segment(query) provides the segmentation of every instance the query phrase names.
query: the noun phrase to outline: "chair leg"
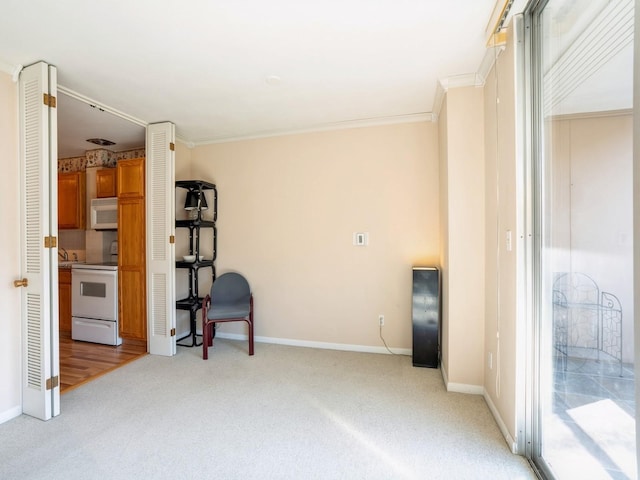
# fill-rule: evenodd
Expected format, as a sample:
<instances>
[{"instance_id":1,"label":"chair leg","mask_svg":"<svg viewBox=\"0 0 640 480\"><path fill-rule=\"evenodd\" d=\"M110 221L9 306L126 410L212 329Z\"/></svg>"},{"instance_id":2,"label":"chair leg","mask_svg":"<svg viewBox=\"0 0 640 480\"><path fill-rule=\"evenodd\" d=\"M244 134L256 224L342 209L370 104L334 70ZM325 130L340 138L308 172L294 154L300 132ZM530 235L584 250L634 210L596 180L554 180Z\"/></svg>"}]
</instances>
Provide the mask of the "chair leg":
<instances>
[{"instance_id":1,"label":"chair leg","mask_svg":"<svg viewBox=\"0 0 640 480\"><path fill-rule=\"evenodd\" d=\"M209 337L209 333L210 323L206 322L203 322L202 329L203 327L203 339L202 343L203 349L203 360L207 360L208 358Z\"/></svg>"},{"instance_id":2,"label":"chair leg","mask_svg":"<svg viewBox=\"0 0 640 480\"><path fill-rule=\"evenodd\" d=\"M253 294L250 297L250 306L248 320L248 325L249 347L249 354L251 357L254 353L254 309Z\"/></svg>"},{"instance_id":3,"label":"chair leg","mask_svg":"<svg viewBox=\"0 0 640 480\"><path fill-rule=\"evenodd\" d=\"M249 354L250 356L254 355L254 338L253 323L252 321L248 321L248 332L249 350Z\"/></svg>"},{"instance_id":4,"label":"chair leg","mask_svg":"<svg viewBox=\"0 0 640 480\"><path fill-rule=\"evenodd\" d=\"M208 346L213 346L215 330L216 328L216 323L214 322L209 322L208 321L209 325Z\"/></svg>"}]
</instances>

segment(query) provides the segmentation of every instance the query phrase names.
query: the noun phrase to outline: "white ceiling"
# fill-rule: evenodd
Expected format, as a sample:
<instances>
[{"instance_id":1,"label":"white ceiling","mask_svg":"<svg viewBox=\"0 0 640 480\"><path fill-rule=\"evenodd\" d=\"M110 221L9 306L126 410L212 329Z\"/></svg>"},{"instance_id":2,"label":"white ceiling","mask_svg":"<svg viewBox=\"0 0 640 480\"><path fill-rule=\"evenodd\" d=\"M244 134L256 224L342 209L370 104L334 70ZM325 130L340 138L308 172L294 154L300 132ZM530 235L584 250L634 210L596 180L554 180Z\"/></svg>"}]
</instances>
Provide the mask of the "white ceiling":
<instances>
[{"instance_id":1,"label":"white ceiling","mask_svg":"<svg viewBox=\"0 0 640 480\"><path fill-rule=\"evenodd\" d=\"M57 99L58 125L58 158L66 158L84 155L85 151L103 147L87 142L87 139L101 138L115 142L115 145L104 147L113 151L123 151L145 146L146 128L134 123L119 116L108 112L98 106L93 106L83 101L59 92Z\"/></svg>"},{"instance_id":2,"label":"white ceiling","mask_svg":"<svg viewBox=\"0 0 640 480\"><path fill-rule=\"evenodd\" d=\"M0 6L0 68L9 70L43 60L58 67L59 157L70 157L96 147L85 140L96 136L115 141L114 152L144 145L144 124L169 120L175 123L179 139L194 144L396 120L430 118L439 81L477 73L484 57L487 26L492 15L498 13L504 0L324 0L318 3L305 0L183 0L113 0L98 4L84 0L3 0ZM632 25L631 36L615 48L607 46L609 54L597 71L565 70L581 83L565 85L556 113L630 108L632 96ZM568 46L560 45L551 62L576 64L571 58L586 58L589 66L594 55L584 48L571 52L575 41L598 14L604 23L626 24L634 0L594 0L588 10L580 0L557 0L558 31ZM606 34L591 40L593 50L619 37ZM516 0L512 13L521 10L527 1ZM126 121L111 111L122 113L136 123ZM77 98L91 98L95 108Z\"/></svg>"},{"instance_id":3,"label":"white ceiling","mask_svg":"<svg viewBox=\"0 0 640 480\"><path fill-rule=\"evenodd\" d=\"M319 1L295 0L186 0L179 2L164 0L115 0L99 3L82 0L3 0L0 10L0 60L10 65L26 65L43 60L58 67L58 84L146 122L173 121L182 140L197 143L326 127L346 122L431 113L438 79L477 72L485 52L485 29L496 0L327 0Z\"/></svg>"}]
</instances>

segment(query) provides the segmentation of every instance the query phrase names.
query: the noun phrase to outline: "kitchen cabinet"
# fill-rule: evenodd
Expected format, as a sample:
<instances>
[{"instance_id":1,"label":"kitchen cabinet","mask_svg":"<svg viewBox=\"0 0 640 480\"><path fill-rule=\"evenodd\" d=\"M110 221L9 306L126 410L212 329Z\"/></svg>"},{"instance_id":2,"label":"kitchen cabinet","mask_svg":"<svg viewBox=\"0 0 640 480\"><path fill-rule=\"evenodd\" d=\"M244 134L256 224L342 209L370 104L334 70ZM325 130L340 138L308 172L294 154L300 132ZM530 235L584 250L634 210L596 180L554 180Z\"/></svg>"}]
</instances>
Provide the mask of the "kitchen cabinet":
<instances>
[{"instance_id":1,"label":"kitchen cabinet","mask_svg":"<svg viewBox=\"0 0 640 480\"><path fill-rule=\"evenodd\" d=\"M58 229L86 229L86 178L84 170L79 172L61 173L58 174Z\"/></svg>"},{"instance_id":2,"label":"kitchen cabinet","mask_svg":"<svg viewBox=\"0 0 640 480\"><path fill-rule=\"evenodd\" d=\"M59 329L60 333L71 335L72 308L71 299L72 290L71 283L71 268L59 268L58 272L59 278L58 288L59 300Z\"/></svg>"},{"instance_id":3,"label":"kitchen cabinet","mask_svg":"<svg viewBox=\"0 0 640 480\"><path fill-rule=\"evenodd\" d=\"M176 301L177 310L186 310L190 312L190 333L176 340L181 341L187 338L191 338L191 345L178 344L182 346L197 346L196 335L196 324L197 312L202 306L203 298L200 294L198 280L199 270L203 268L211 268L212 281L216 279L215 263L217 248L217 230L216 226L217 214L217 190L215 185L204 181L196 180L176 181L176 187L183 188L198 198L202 198L206 190L213 191L213 206L208 208L213 208L213 220L204 220L201 215L201 211L197 209L197 214L194 218L187 220L176 220L176 228L187 228L189 232L189 255L194 255L194 261L190 262L186 261L181 256L176 262L176 268L188 269L188 292L187 297ZM200 247L201 229L213 229L213 251L211 259L201 258ZM215 337L215 328L213 332Z\"/></svg>"},{"instance_id":4,"label":"kitchen cabinet","mask_svg":"<svg viewBox=\"0 0 640 480\"><path fill-rule=\"evenodd\" d=\"M140 199L144 199L145 193L145 167L144 158L138 158L140 159L122 160L118 161L117 166L117 195L119 199L129 198Z\"/></svg>"},{"instance_id":5,"label":"kitchen cabinet","mask_svg":"<svg viewBox=\"0 0 640 480\"><path fill-rule=\"evenodd\" d=\"M117 163L118 209L118 266L119 332L121 337L126 339L147 340L146 289L146 251L144 169L144 158L128 160L122 160Z\"/></svg>"},{"instance_id":6,"label":"kitchen cabinet","mask_svg":"<svg viewBox=\"0 0 640 480\"><path fill-rule=\"evenodd\" d=\"M104 168L96 171L96 192L97 198L117 197L117 168Z\"/></svg>"}]
</instances>

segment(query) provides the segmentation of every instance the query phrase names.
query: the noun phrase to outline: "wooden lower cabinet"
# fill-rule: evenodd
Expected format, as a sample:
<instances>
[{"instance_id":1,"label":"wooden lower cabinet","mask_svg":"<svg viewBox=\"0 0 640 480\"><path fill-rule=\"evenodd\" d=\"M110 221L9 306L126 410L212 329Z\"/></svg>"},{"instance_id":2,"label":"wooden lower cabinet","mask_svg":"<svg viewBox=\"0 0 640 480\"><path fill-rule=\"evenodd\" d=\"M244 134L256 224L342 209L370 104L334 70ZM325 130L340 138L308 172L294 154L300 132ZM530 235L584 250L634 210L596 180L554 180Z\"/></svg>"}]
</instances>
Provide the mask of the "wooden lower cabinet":
<instances>
[{"instance_id":1,"label":"wooden lower cabinet","mask_svg":"<svg viewBox=\"0 0 640 480\"><path fill-rule=\"evenodd\" d=\"M71 279L71 269L67 268L60 268L59 271L58 295L59 293L59 330L61 333L70 334L71 333L72 313L71 296L72 292Z\"/></svg>"},{"instance_id":2,"label":"wooden lower cabinet","mask_svg":"<svg viewBox=\"0 0 640 480\"><path fill-rule=\"evenodd\" d=\"M124 339L147 340L146 283L146 238L145 215L144 180L144 159L118 161L118 256L119 278L118 284L119 294L119 335ZM120 189L134 184L137 188ZM119 181L125 177L127 181Z\"/></svg>"},{"instance_id":3,"label":"wooden lower cabinet","mask_svg":"<svg viewBox=\"0 0 640 480\"><path fill-rule=\"evenodd\" d=\"M135 267L119 267L119 308L120 320L119 325L121 337L131 339L146 340L147 336L146 305L146 288L145 271Z\"/></svg>"}]
</instances>

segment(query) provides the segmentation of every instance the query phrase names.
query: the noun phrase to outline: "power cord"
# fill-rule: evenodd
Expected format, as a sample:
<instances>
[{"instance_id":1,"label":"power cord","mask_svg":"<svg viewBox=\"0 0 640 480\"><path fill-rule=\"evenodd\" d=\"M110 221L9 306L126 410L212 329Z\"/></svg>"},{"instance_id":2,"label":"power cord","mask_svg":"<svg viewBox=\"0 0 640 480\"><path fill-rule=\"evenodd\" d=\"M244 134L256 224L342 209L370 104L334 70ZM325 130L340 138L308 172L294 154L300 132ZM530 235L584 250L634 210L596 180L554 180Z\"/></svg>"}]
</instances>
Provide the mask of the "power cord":
<instances>
[{"instance_id":1,"label":"power cord","mask_svg":"<svg viewBox=\"0 0 640 480\"><path fill-rule=\"evenodd\" d=\"M379 328L379 336L388 352L393 355L399 355L391 351L382 335L382 325L380 325Z\"/></svg>"}]
</instances>

